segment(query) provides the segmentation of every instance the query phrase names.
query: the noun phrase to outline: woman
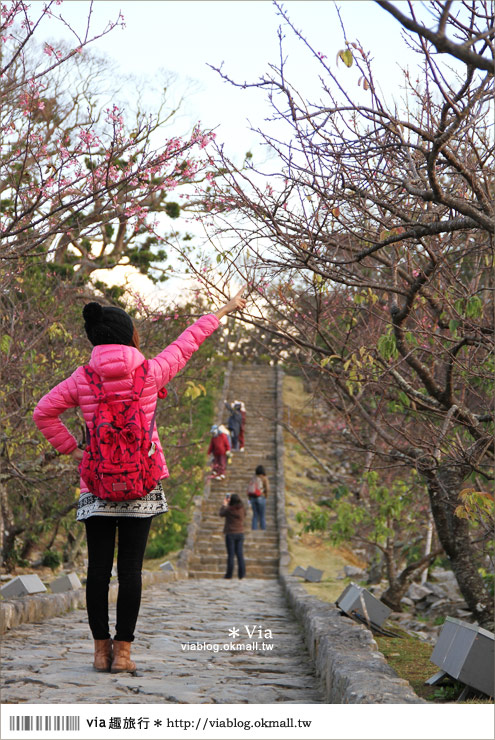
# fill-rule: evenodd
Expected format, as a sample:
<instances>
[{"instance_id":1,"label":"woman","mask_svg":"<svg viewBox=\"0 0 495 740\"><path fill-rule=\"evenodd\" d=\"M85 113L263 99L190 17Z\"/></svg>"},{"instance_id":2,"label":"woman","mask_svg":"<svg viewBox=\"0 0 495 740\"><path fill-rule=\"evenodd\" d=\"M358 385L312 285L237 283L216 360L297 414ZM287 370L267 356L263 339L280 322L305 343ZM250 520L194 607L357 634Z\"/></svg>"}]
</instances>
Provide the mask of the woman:
<instances>
[{"instance_id":1,"label":"woman","mask_svg":"<svg viewBox=\"0 0 495 740\"><path fill-rule=\"evenodd\" d=\"M269 484L264 467L260 465L256 468L255 473L248 486L248 496L252 509L253 514L252 521L252 530L257 530L258 526L258 521L261 531L266 529L265 515L266 501L269 491Z\"/></svg>"},{"instance_id":2,"label":"woman","mask_svg":"<svg viewBox=\"0 0 495 740\"><path fill-rule=\"evenodd\" d=\"M225 517L224 531L227 553L227 569L224 578L231 579L233 575L234 565L234 556L237 558L239 579L244 578L246 573L245 563L243 553L245 508L240 498L237 494L233 494L225 498L219 512L220 517Z\"/></svg>"},{"instance_id":3,"label":"woman","mask_svg":"<svg viewBox=\"0 0 495 740\"><path fill-rule=\"evenodd\" d=\"M242 297L243 289L217 312L203 316L181 334L179 338L149 362L139 402L151 434L150 456L152 450L160 467L157 486L142 498L123 501L110 501L99 498L90 492L85 481L81 477L77 519L85 523L88 549L86 599L89 625L95 642L94 667L96 671L135 672L136 665L129 657L141 601L141 569L152 517L168 511L161 481L169 475L154 420L158 392L181 370L206 338L216 330L222 317L246 306ZM139 337L130 316L123 309L91 303L83 308L86 333L93 346L89 366L101 382L103 393L127 399L133 391L136 372L146 360L139 349ZM79 367L70 377L56 386L39 401L33 415L36 425L52 445L62 454L71 455L79 464L84 456L75 438L59 419L60 414L72 407L80 406L91 439L94 418L98 403L84 367ZM115 639L110 639L108 612L108 592L113 562L115 539L118 530L117 570L119 583Z\"/></svg>"},{"instance_id":4,"label":"woman","mask_svg":"<svg viewBox=\"0 0 495 740\"><path fill-rule=\"evenodd\" d=\"M227 462L227 456L230 452L230 443L226 434L222 432L219 426L214 424L210 430L211 438L207 453L208 455L212 455L212 477L218 480L221 480L225 478L225 474Z\"/></svg>"}]
</instances>

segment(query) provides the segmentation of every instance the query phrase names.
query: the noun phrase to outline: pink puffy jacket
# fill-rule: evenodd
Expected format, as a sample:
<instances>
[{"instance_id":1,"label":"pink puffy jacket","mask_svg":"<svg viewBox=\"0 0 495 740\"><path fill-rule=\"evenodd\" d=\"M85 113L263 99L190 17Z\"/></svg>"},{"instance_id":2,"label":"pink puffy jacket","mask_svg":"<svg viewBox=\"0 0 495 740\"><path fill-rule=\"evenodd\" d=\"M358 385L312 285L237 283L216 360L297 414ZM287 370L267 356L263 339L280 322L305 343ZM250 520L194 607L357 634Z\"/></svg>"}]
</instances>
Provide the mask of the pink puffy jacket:
<instances>
[{"instance_id":1,"label":"pink puffy jacket","mask_svg":"<svg viewBox=\"0 0 495 740\"><path fill-rule=\"evenodd\" d=\"M83 367L78 367L71 376L56 386L41 399L34 410L33 418L37 426L50 443L62 454L70 454L78 445L77 441L58 417L70 407L80 406L84 418L91 434L93 418L96 408L96 399L88 383ZM141 398L142 407L146 415L147 422L151 424L155 409L158 391L170 381L185 365L204 340L218 328L219 322L215 314L208 314L200 318L157 356L149 361L149 368ZM133 383L133 373L146 359L136 348L120 344L109 344L94 346L89 364L101 377L107 392L125 395L132 390ZM155 424L152 439L156 444L163 468L163 479L169 475ZM81 480L81 491L88 491L87 485Z\"/></svg>"}]
</instances>

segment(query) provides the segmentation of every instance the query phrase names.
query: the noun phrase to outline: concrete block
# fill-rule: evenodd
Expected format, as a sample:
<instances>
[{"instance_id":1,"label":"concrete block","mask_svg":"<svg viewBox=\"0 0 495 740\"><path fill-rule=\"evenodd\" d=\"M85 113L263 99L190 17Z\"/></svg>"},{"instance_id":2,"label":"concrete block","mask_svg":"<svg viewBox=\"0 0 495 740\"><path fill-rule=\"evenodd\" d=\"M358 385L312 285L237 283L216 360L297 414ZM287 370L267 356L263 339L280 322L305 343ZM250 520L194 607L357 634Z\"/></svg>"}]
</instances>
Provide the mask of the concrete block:
<instances>
[{"instance_id":1,"label":"concrete block","mask_svg":"<svg viewBox=\"0 0 495 740\"><path fill-rule=\"evenodd\" d=\"M70 573L66 574L63 574L55 580L50 584L51 591L54 593L62 593L67 591L76 590L82 588L82 585L76 573Z\"/></svg>"},{"instance_id":2,"label":"concrete block","mask_svg":"<svg viewBox=\"0 0 495 740\"><path fill-rule=\"evenodd\" d=\"M300 576L305 577L306 573L306 569L300 566L296 566L296 567L292 573L293 576Z\"/></svg>"},{"instance_id":3,"label":"concrete block","mask_svg":"<svg viewBox=\"0 0 495 740\"><path fill-rule=\"evenodd\" d=\"M392 610L373 596L368 590L351 582L345 589L336 602L337 606L349 616L353 616L353 612L378 626L381 626Z\"/></svg>"},{"instance_id":4,"label":"concrete block","mask_svg":"<svg viewBox=\"0 0 495 740\"><path fill-rule=\"evenodd\" d=\"M162 571L170 571L174 572L175 570L174 566L173 565L170 561L166 561L159 566Z\"/></svg>"},{"instance_id":5,"label":"concrete block","mask_svg":"<svg viewBox=\"0 0 495 740\"><path fill-rule=\"evenodd\" d=\"M346 577L352 578L354 577L359 579L363 578L367 575L364 570L355 566L349 565L344 565L344 572Z\"/></svg>"},{"instance_id":6,"label":"concrete block","mask_svg":"<svg viewBox=\"0 0 495 740\"><path fill-rule=\"evenodd\" d=\"M26 595L44 592L47 590L46 588L38 576L34 574L16 576L14 579L0 588L0 594L5 598L9 598Z\"/></svg>"},{"instance_id":7,"label":"concrete block","mask_svg":"<svg viewBox=\"0 0 495 740\"><path fill-rule=\"evenodd\" d=\"M307 566L305 574L305 580L312 582L320 582L323 574L323 571L315 568L311 566Z\"/></svg>"},{"instance_id":8,"label":"concrete block","mask_svg":"<svg viewBox=\"0 0 495 740\"><path fill-rule=\"evenodd\" d=\"M452 617L447 617L432 654L431 661L453 678L490 696L494 696L494 676L493 672L494 652L494 634L476 625L462 621Z\"/></svg>"}]
</instances>

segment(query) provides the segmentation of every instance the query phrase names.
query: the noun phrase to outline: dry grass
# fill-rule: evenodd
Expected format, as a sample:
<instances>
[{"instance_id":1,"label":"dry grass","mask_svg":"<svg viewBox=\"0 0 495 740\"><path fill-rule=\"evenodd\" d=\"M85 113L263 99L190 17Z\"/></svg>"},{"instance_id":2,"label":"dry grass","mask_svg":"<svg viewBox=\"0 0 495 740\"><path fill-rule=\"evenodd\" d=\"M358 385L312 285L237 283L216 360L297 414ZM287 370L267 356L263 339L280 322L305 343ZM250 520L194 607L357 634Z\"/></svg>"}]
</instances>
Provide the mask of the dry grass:
<instances>
[{"instance_id":1,"label":"dry grass","mask_svg":"<svg viewBox=\"0 0 495 740\"><path fill-rule=\"evenodd\" d=\"M311 469L318 474L324 474L316 463L289 432L284 431L285 456L284 462L286 494L286 506L289 528L289 549L291 556L290 571L298 565L305 567L311 565L323 571L322 581L318 583L301 582L308 592L325 601L334 603L351 579L338 577L343 571L344 565L349 564L361 567L365 565L348 547L332 547L320 533L302 533L302 526L296 521L296 516L318 500L329 496L329 484L324 481L313 480L306 476L305 471ZM309 418L313 414L311 396L304 392L302 379L291 376L284 376L283 401L288 408L291 425L295 425L297 419Z\"/></svg>"},{"instance_id":2,"label":"dry grass","mask_svg":"<svg viewBox=\"0 0 495 740\"><path fill-rule=\"evenodd\" d=\"M436 673L439 669L431 662L432 646L410 635L403 630L397 628L395 624L388 625L393 631L401 634L401 638L396 638L374 635L380 651L381 651L389 664L401 678L408 680L416 694L426 700L438 701L439 692L437 687L431 686L425 686L425 681ZM445 699L439 699L443 703Z\"/></svg>"}]
</instances>

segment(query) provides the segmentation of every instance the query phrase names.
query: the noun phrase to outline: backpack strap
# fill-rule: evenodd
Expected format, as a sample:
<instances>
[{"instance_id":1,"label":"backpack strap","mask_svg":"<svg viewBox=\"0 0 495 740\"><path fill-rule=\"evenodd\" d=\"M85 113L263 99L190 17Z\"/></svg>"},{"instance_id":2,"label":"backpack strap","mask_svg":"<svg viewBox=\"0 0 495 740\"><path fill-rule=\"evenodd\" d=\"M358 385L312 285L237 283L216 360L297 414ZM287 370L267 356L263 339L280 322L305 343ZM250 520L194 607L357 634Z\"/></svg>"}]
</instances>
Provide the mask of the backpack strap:
<instances>
[{"instance_id":1,"label":"backpack strap","mask_svg":"<svg viewBox=\"0 0 495 740\"><path fill-rule=\"evenodd\" d=\"M102 380L98 374L94 370L89 364L83 367L88 382L98 401L102 401L105 397Z\"/></svg>"},{"instance_id":2,"label":"backpack strap","mask_svg":"<svg viewBox=\"0 0 495 740\"><path fill-rule=\"evenodd\" d=\"M133 389L133 392L137 398L140 398L144 387L149 368L149 364L148 360L145 360L142 365L137 368L135 373ZM157 413L157 405L156 403L152 419L149 427L148 434L149 441L151 442Z\"/></svg>"},{"instance_id":3,"label":"backpack strap","mask_svg":"<svg viewBox=\"0 0 495 740\"><path fill-rule=\"evenodd\" d=\"M149 367L149 362L146 360L137 368L135 372L133 387L133 391L139 399L140 395L141 396L145 383Z\"/></svg>"},{"instance_id":4,"label":"backpack strap","mask_svg":"<svg viewBox=\"0 0 495 740\"><path fill-rule=\"evenodd\" d=\"M103 383L100 377L89 364L82 369L84 369L88 382L98 401L103 401L106 397L103 387ZM150 363L146 360L136 369L133 384L133 394L135 398L140 399L145 383ZM150 441L151 440L155 423L157 408L155 407L153 418L148 433ZM86 431L87 441L89 445L89 430L86 424Z\"/></svg>"},{"instance_id":5,"label":"backpack strap","mask_svg":"<svg viewBox=\"0 0 495 740\"><path fill-rule=\"evenodd\" d=\"M87 365L83 367L87 380L98 401L105 398L104 388L103 383L100 377L90 365ZM148 360L145 360L142 365L136 369L133 384L133 393L135 393L138 398L141 396L145 383L149 367Z\"/></svg>"}]
</instances>

